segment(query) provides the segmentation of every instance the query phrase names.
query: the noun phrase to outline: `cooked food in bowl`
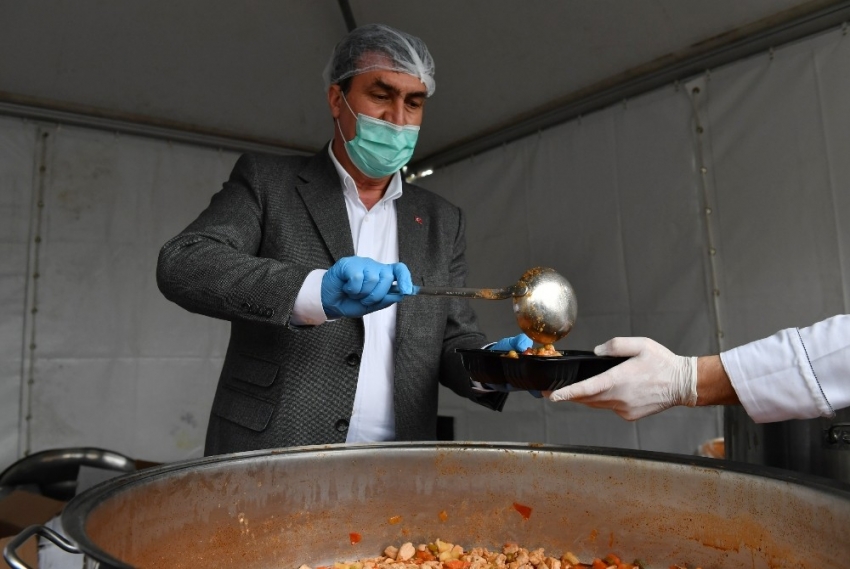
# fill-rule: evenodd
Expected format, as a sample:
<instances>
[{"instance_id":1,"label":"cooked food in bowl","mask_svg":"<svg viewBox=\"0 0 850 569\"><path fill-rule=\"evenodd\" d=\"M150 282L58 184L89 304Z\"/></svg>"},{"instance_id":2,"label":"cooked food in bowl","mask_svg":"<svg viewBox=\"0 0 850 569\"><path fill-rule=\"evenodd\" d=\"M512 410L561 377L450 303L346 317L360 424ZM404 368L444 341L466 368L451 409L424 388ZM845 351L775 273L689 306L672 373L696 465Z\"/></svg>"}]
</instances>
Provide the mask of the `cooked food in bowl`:
<instances>
[{"instance_id":1,"label":"cooked food in bowl","mask_svg":"<svg viewBox=\"0 0 850 569\"><path fill-rule=\"evenodd\" d=\"M511 350L503 355L503 357L518 359L521 355L531 355L547 357L560 356L564 354L560 351L556 350L553 345L553 344L549 343L542 346L528 348L521 353L514 350Z\"/></svg>"}]
</instances>

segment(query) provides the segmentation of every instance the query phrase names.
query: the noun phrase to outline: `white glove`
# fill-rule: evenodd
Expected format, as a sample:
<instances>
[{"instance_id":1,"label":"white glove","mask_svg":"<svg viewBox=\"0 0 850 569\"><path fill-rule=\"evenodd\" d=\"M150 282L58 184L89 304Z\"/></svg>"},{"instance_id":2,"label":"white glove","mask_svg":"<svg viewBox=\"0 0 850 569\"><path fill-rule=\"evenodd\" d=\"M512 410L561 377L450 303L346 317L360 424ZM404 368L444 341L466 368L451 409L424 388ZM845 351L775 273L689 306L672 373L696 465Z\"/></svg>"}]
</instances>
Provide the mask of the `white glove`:
<instances>
[{"instance_id":1,"label":"white glove","mask_svg":"<svg viewBox=\"0 0 850 569\"><path fill-rule=\"evenodd\" d=\"M597 408L611 409L623 418L629 420L636 420L677 405L695 406L697 401L697 357L681 357L649 338L628 337L618 337L594 348L595 355L629 357L630 359L594 377L565 387L549 394L550 401L573 401Z\"/></svg>"}]
</instances>

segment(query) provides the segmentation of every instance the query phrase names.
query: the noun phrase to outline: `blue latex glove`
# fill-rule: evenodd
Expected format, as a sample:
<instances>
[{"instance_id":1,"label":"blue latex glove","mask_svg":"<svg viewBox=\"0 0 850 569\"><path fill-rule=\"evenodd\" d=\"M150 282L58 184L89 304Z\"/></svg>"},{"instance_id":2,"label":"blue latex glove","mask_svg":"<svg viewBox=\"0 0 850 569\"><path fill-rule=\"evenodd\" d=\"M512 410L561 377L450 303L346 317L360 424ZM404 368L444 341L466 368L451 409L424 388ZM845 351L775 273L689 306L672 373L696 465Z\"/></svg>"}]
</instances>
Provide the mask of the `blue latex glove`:
<instances>
[{"instance_id":1,"label":"blue latex glove","mask_svg":"<svg viewBox=\"0 0 850 569\"><path fill-rule=\"evenodd\" d=\"M363 257L347 257L341 259L331 267L322 278L321 291L321 299L324 311L328 318L338 318L342 317L357 318L384 308L403 299L405 295L412 293L413 287L410 272L404 263L385 264ZM398 293L388 293L393 282L397 282Z\"/></svg>"},{"instance_id":2,"label":"blue latex glove","mask_svg":"<svg viewBox=\"0 0 850 569\"><path fill-rule=\"evenodd\" d=\"M520 334L513 337L503 338L488 348L492 350L507 351L513 350L520 353L533 346L533 340L524 334Z\"/></svg>"},{"instance_id":3,"label":"blue latex glove","mask_svg":"<svg viewBox=\"0 0 850 569\"><path fill-rule=\"evenodd\" d=\"M523 333L516 336L502 339L488 348L492 350L507 351L513 350L520 353L533 346L533 340ZM482 384L489 388L502 392L525 391L509 384ZM542 392L534 390L528 390L529 393L536 398L542 398Z\"/></svg>"}]
</instances>

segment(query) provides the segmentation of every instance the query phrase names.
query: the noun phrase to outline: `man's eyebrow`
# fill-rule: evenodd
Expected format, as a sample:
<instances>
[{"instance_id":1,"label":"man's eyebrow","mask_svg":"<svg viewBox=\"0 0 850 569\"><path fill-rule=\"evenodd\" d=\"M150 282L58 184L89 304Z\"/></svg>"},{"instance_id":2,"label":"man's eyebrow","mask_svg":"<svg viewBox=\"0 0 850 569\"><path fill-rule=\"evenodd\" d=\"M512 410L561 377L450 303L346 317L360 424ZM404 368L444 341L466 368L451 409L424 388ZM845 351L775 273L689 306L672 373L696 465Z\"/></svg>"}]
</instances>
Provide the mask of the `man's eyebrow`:
<instances>
[{"instance_id":1,"label":"man's eyebrow","mask_svg":"<svg viewBox=\"0 0 850 569\"><path fill-rule=\"evenodd\" d=\"M401 91L394 86L384 82L380 78L376 78L372 85L378 87L391 93L396 96L401 96ZM414 97L427 98L427 91L417 91L415 92L411 92L406 94L405 98L410 98Z\"/></svg>"}]
</instances>

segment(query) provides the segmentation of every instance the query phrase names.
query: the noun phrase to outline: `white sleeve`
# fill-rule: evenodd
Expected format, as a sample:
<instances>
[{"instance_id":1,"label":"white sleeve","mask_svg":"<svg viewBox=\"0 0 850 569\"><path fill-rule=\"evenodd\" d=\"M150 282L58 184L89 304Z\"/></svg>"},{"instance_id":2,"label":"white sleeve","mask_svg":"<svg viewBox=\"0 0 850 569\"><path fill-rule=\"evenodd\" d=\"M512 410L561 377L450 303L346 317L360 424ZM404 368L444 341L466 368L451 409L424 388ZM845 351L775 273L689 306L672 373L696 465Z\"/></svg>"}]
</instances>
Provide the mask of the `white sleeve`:
<instances>
[{"instance_id":1,"label":"white sleeve","mask_svg":"<svg viewBox=\"0 0 850 569\"><path fill-rule=\"evenodd\" d=\"M720 354L724 367L739 398L748 415L757 423L761 423L794 419L807 419L834 415L834 410L850 406L850 315L838 315L802 329L794 328L785 329L767 338L753 342Z\"/></svg>"},{"instance_id":2,"label":"white sleeve","mask_svg":"<svg viewBox=\"0 0 850 569\"><path fill-rule=\"evenodd\" d=\"M308 275L301 287L295 301L290 319L291 323L296 326L314 326L322 324L328 320L323 308L321 300L321 285L322 279L326 271L324 270L313 270Z\"/></svg>"}]
</instances>

